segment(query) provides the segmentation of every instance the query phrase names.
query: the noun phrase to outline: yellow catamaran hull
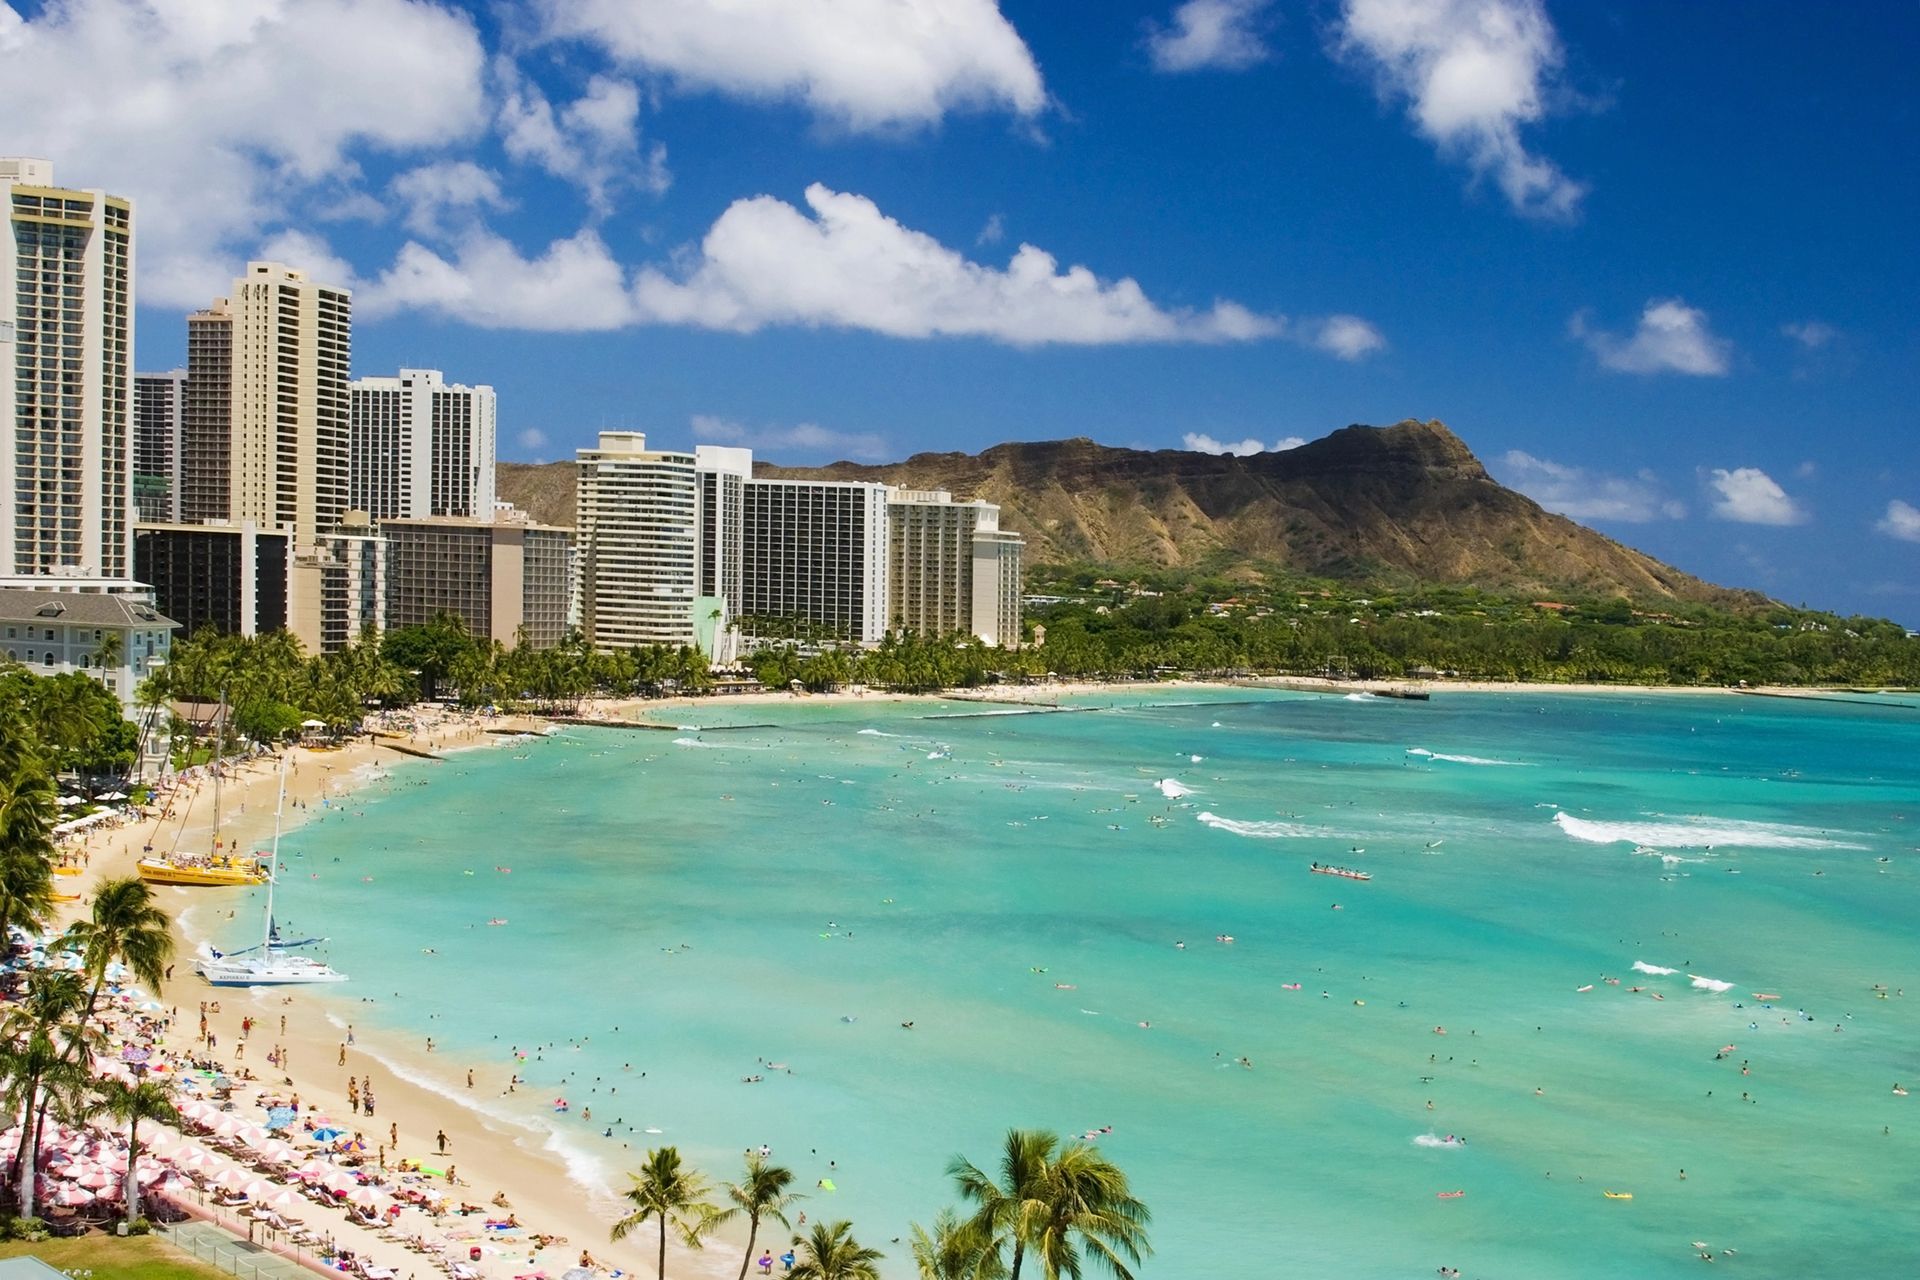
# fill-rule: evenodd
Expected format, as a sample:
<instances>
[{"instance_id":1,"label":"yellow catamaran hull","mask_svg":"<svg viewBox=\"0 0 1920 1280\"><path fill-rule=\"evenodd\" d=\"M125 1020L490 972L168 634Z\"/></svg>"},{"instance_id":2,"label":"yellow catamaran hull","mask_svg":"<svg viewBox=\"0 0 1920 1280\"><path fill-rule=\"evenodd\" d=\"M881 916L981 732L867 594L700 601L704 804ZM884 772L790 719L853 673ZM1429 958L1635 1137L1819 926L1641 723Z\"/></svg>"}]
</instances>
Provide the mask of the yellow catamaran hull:
<instances>
[{"instance_id":1,"label":"yellow catamaran hull","mask_svg":"<svg viewBox=\"0 0 1920 1280\"><path fill-rule=\"evenodd\" d=\"M144 858L137 863L137 871L143 881L155 884L213 887L226 886L249 886L265 883L267 877L255 860L218 856L206 862L184 863L161 858Z\"/></svg>"}]
</instances>

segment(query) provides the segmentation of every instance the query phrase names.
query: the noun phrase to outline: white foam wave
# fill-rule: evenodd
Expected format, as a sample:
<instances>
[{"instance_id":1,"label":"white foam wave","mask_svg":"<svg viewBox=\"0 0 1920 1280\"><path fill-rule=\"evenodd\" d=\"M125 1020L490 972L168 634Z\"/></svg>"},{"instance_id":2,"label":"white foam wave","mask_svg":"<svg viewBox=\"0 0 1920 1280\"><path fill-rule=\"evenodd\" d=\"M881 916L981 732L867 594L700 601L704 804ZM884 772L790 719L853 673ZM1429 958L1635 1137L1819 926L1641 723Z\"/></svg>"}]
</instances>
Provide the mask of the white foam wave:
<instances>
[{"instance_id":1,"label":"white foam wave","mask_svg":"<svg viewBox=\"0 0 1920 1280\"><path fill-rule=\"evenodd\" d=\"M1168 778L1160 780L1155 784L1165 798L1176 799L1194 794L1194 790L1174 779Z\"/></svg>"},{"instance_id":2,"label":"white foam wave","mask_svg":"<svg viewBox=\"0 0 1920 1280\"><path fill-rule=\"evenodd\" d=\"M738 750L766 750L771 748L763 745L735 742L713 742L698 738L678 737L672 740L673 745L689 748L723 750L729 749Z\"/></svg>"},{"instance_id":3,"label":"white foam wave","mask_svg":"<svg viewBox=\"0 0 1920 1280\"><path fill-rule=\"evenodd\" d=\"M1731 982L1722 981L1698 975L1694 975L1692 979L1692 986L1696 989L1711 991L1717 993L1725 992L1733 988L1735 984Z\"/></svg>"},{"instance_id":4,"label":"white foam wave","mask_svg":"<svg viewBox=\"0 0 1920 1280\"><path fill-rule=\"evenodd\" d=\"M857 731L857 736L872 736L886 738L898 738L904 736L871 728L867 728Z\"/></svg>"},{"instance_id":5,"label":"white foam wave","mask_svg":"<svg viewBox=\"0 0 1920 1280\"><path fill-rule=\"evenodd\" d=\"M1412 1141L1415 1145L1430 1148L1455 1148L1463 1145L1457 1140L1450 1140L1431 1133L1415 1135Z\"/></svg>"},{"instance_id":6,"label":"white foam wave","mask_svg":"<svg viewBox=\"0 0 1920 1280\"><path fill-rule=\"evenodd\" d=\"M1371 703L1380 702L1384 700L1376 699L1372 694L1362 693L1351 693L1345 696L1343 700L1348 702Z\"/></svg>"},{"instance_id":7,"label":"white foam wave","mask_svg":"<svg viewBox=\"0 0 1920 1280\"><path fill-rule=\"evenodd\" d=\"M1671 968L1653 965L1643 961L1636 960L1632 966L1633 970L1646 974L1658 976L1671 975L1679 971Z\"/></svg>"},{"instance_id":8,"label":"white foam wave","mask_svg":"<svg viewBox=\"0 0 1920 1280\"><path fill-rule=\"evenodd\" d=\"M1416 747L1407 749L1405 754L1440 761L1476 766L1533 767L1525 762L1512 761L1459 754L1438 753L1423 748Z\"/></svg>"},{"instance_id":9,"label":"white foam wave","mask_svg":"<svg viewBox=\"0 0 1920 1280\"><path fill-rule=\"evenodd\" d=\"M1255 821L1230 819L1204 811L1196 815L1197 820L1207 826L1249 838L1278 839L1324 837L1330 833L1323 829L1286 821Z\"/></svg>"},{"instance_id":10,"label":"white foam wave","mask_svg":"<svg viewBox=\"0 0 1920 1280\"><path fill-rule=\"evenodd\" d=\"M1798 826L1696 816L1666 821L1616 822L1582 819L1560 810L1553 819L1566 835L1584 842L1604 844L1621 843L1688 848L1735 847L1793 849L1864 849L1865 845L1831 838L1831 833Z\"/></svg>"}]
</instances>

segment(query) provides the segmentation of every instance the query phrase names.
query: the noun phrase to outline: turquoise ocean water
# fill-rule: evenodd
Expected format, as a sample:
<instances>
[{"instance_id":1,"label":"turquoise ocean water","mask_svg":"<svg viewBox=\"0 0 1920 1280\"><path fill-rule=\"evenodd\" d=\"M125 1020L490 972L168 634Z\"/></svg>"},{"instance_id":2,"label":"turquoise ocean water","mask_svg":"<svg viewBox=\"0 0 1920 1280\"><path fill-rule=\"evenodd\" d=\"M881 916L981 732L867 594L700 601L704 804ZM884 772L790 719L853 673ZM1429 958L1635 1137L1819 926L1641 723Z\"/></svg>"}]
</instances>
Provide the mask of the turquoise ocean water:
<instances>
[{"instance_id":1,"label":"turquoise ocean water","mask_svg":"<svg viewBox=\"0 0 1920 1280\"><path fill-rule=\"evenodd\" d=\"M368 1038L434 1039L450 1085L469 1063L528 1081L513 1098L591 1182L670 1142L715 1177L734 1177L742 1148L766 1143L816 1191L809 1217L851 1217L863 1238L883 1245L951 1200L943 1166L958 1152L986 1165L1007 1126L1095 1132L1155 1212L1152 1276L1419 1277L1449 1265L1470 1277L1660 1277L1698 1271L1697 1240L1748 1276L1920 1275L1920 1101L1893 1095L1895 1081L1920 1087L1920 711L1710 696L1438 695L1429 704L1224 691L1089 697L1072 713L978 715L978 704L780 704L681 712L709 732L589 730L408 767L286 836L282 925L331 935L330 957L355 978L334 1004ZM1370 870L1364 885L1307 873L1314 859Z\"/></svg>"}]
</instances>

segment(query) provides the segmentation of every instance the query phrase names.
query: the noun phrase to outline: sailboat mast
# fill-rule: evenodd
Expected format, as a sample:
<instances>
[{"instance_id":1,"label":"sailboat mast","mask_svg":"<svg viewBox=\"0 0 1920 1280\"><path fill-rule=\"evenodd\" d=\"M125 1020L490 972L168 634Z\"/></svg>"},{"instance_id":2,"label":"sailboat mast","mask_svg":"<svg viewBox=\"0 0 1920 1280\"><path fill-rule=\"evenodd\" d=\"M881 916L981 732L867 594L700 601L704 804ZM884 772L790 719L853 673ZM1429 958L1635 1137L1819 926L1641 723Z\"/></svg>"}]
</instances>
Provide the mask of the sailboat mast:
<instances>
[{"instance_id":1,"label":"sailboat mast","mask_svg":"<svg viewBox=\"0 0 1920 1280\"><path fill-rule=\"evenodd\" d=\"M283 753L280 762L280 774L274 821L274 829L267 884L266 907L262 946L271 953L270 947L273 924L274 893L278 871L278 851L286 786L286 757Z\"/></svg>"}]
</instances>

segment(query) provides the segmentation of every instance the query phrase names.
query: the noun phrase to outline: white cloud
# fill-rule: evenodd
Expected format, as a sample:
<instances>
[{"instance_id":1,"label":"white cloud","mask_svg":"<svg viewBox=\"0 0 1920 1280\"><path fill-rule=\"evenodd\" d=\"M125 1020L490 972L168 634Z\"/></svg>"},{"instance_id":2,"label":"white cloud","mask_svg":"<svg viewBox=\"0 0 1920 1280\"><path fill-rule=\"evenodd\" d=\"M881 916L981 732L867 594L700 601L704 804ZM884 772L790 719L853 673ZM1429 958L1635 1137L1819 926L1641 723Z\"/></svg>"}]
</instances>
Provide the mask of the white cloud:
<instances>
[{"instance_id":1,"label":"white cloud","mask_svg":"<svg viewBox=\"0 0 1920 1280\"><path fill-rule=\"evenodd\" d=\"M1686 506L1670 498L1653 472L1644 469L1632 477L1605 474L1540 458L1515 449L1503 455L1501 468L1505 482L1547 509L1578 520L1645 523L1663 519L1680 519L1686 515Z\"/></svg>"},{"instance_id":2,"label":"white cloud","mask_svg":"<svg viewBox=\"0 0 1920 1280\"><path fill-rule=\"evenodd\" d=\"M990 216L975 239L976 246L985 246L999 243L1004 239L1005 233L1003 216L997 212Z\"/></svg>"},{"instance_id":3,"label":"white cloud","mask_svg":"<svg viewBox=\"0 0 1920 1280\"><path fill-rule=\"evenodd\" d=\"M1145 44L1155 69L1168 74L1206 69L1242 70L1271 56L1263 40L1260 18L1272 0L1186 0L1173 11L1169 26L1151 25Z\"/></svg>"},{"instance_id":4,"label":"white cloud","mask_svg":"<svg viewBox=\"0 0 1920 1280\"><path fill-rule=\"evenodd\" d=\"M451 320L487 328L509 328L559 332L600 331L622 328L637 319L623 269L594 230L584 229L570 238L553 241L539 257L527 258L513 245L490 231L474 227L461 237L450 258L415 241L407 242L385 273L355 291L356 313L372 319L404 310L436 312Z\"/></svg>"},{"instance_id":5,"label":"white cloud","mask_svg":"<svg viewBox=\"0 0 1920 1280\"><path fill-rule=\"evenodd\" d=\"M527 428L518 432L515 438L517 443L523 450L532 451L544 448L548 442L549 437L544 430L537 428Z\"/></svg>"},{"instance_id":6,"label":"white cloud","mask_svg":"<svg viewBox=\"0 0 1920 1280\"><path fill-rule=\"evenodd\" d=\"M638 127L639 91L631 82L607 76L592 76L583 96L557 111L539 86L517 69L508 58L495 60L494 73L500 102L497 123L507 155L579 186L593 211L601 217L611 211L613 191L628 183L657 196L671 184L664 145L655 142L642 148Z\"/></svg>"},{"instance_id":7,"label":"white cloud","mask_svg":"<svg viewBox=\"0 0 1920 1280\"><path fill-rule=\"evenodd\" d=\"M336 254L324 238L303 231L283 230L263 240L249 256L252 260L278 262L305 271L312 280L331 287L352 290L358 287L357 276L351 264Z\"/></svg>"},{"instance_id":8,"label":"white cloud","mask_svg":"<svg viewBox=\"0 0 1920 1280\"><path fill-rule=\"evenodd\" d=\"M0 111L9 151L51 157L61 183L103 187L134 198L141 256L140 301L171 306L203 305L239 272L239 252L312 200L358 178L353 154L361 145L393 154L446 147L473 138L485 126L484 56L471 19L440 6L411 0L66 0L45 7L31 20L0 4Z\"/></svg>"},{"instance_id":9,"label":"white cloud","mask_svg":"<svg viewBox=\"0 0 1920 1280\"><path fill-rule=\"evenodd\" d=\"M661 75L681 85L758 99L798 99L821 117L857 131L934 124L954 109L1004 107L1031 118L1047 104L1042 78L1029 49L991 0L649 0L541 0L540 10L547 36L589 40L620 64Z\"/></svg>"},{"instance_id":10,"label":"white cloud","mask_svg":"<svg viewBox=\"0 0 1920 1280\"><path fill-rule=\"evenodd\" d=\"M1477 175L1490 175L1517 211L1534 216L1562 218L1573 216L1587 188L1563 174L1553 162L1530 153L1521 138L1521 128L1543 118L1563 60L1559 39L1539 0L1344 0L1335 38L1340 52L1374 71L1382 96L1407 99L1409 116L1417 131L1435 143L1443 154L1462 157Z\"/></svg>"},{"instance_id":11,"label":"white cloud","mask_svg":"<svg viewBox=\"0 0 1920 1280\"><path fill-rule=\"evenodd\" d=\"M1838 335L1838 331L1832 326L1817 319L1799 323L1789 323L1782 326L1781 332L1808 350L1819 350L1829 346Z\"/></svg>"},{"instance_id":12,"label":"white cloud","mask_svg":"<svg viewBox=\"0 0 1920 1280\"><path fill-rule=\"evenodd\" d=\"M470 161L436 161L408 171L395 178L389 186L393 194L406 206L405 225L417 234L435 236L443 234L442 217L449 212L473 213L483 209L501 209L507 206L496 174Z\"/></svg>"},{"instance_id":13,"label":"white cloud","mask_svg":"<svg viewBox=\"0 0 1920 1280\"><path fill-rule=\"evenodd\" d=\"M1616 371L1643 374L1672 372L1698 376L1723 376L1729 371L1732 343L1711 333L1705 311L1687 306L1680 298L1649 300L1632 335L1625 337L1590 328L1583 313L1573 317L1569 325L1571 334L1585 343L1603 366Z\"/></svg>"},{"instance_id":14,"label":"white cloud","mask_svg":"<svg viewBox=\"0 0 1920 1280\"><path fill-rule=\"evenodd\" d=\"M1251 438L1230 442L1221 441L1206 434L1190 432L1183 435L1183 444L1187 450L1216 455L1248 456L1266 452L1280 452L1298 448L1307 442L1304 438L1295 436L1285 437L1269 445L1256 438Z\"/></svg>"},{"instance_id":15,"label":"white cloud","mask_svg":"<svg viewBox=\"0 0 1920 1280\"><path fill-rule=\"evenodd\" d=\"M1017 345L1248 341L1280 335L1284 322L1223 300L1204 311L1161 308L1131 279L1104 281L1083 265L1060 270L1055 257L1028 244L1020 247L1004 270L976 264L941 243L884 215L870 199L813 184L805 192L810 215L769 195L735 201L713 225L676 279L652 266L641 270L633 291L641 314L654 322L745 332L775 325L860 329L897 337L971 336Z\"/></svg>"},{"instance_id":16,"label":"white cloud","mask_svg":"<svg viewBox=\"0 0 1920 1280\"><path fill-rule=\"evenodd\" d=\"M848 459L867 462L885 461L892 455L886 437L875 433L854 433L835 431L810 423L787 426L749 427L738 422L710 415L694 415L691 420L692 433L697 440L748 447L758 452L796 452L829 460Z\"/></svg>"},{"instance_id":17,"label":"white cloud","mask_svg":"<svg viewBox=\"0 0 1920 1280\"><path fill-rule=\"evenodd\" d=\"M1902 541L1920 543L1920 510L1905 501L1896 499L1889 502L1885 515L1875 526L1878 531Z\"/></svg>"},{"instance_id":18,"label":"white cloud","mask_svg":"<svg viewBox=\"0 0 1920 1280\"><path fill-rule=\"evenodd\" d=\"M1722 519L1742 523L1783 526L1805 523L1809 516L1764 470L1743 467L1734 469L1714 469L1708 474L1707 485L1717 495L1712 514Z\"/></svg>"},{"instance_id":19,"label":"white cloud","mask_svg":"<svg viewBox=\"0 0 1920 1280\"><path fill-rule=\"evenodd\" d=\"M1308 341L1311 346L1345 361L1357 361L1387 346L1386 339L1374 325L1358 316L1339 313L1307 327L1310 335Z\"/></svg>"}]
</instances>

